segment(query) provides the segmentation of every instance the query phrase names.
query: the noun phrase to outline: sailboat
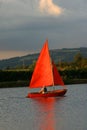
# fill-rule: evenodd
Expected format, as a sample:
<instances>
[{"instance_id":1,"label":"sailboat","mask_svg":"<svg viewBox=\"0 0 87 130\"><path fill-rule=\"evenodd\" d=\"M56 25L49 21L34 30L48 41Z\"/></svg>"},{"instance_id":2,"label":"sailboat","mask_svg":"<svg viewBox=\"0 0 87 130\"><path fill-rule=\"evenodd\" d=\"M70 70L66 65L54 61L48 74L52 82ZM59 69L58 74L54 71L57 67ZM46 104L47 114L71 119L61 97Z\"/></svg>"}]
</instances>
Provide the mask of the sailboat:
<instances>
[{"instance_id":1,"label":"sailboat","mask_svg":"<svg viewBox=\"0 0 87 130\"><path fill-rule=\"evenodd\" d=\"M51 97L64 96L67 91L67 90L61 77L54 62L52 60L50 56L50 54L48 44L48 40L46 40L42 48L39 56L37 60L35 68L33 73L32 76L30 83L29 88L33 89L36 88L43 88L44 86L47 87L52 87L60 85L62 88L63 89L54 90L54 89L50 91L44 92L46 93L34 92L29 92L27 96L28 98L43 97Z\"/></svg>"}]
</instances>

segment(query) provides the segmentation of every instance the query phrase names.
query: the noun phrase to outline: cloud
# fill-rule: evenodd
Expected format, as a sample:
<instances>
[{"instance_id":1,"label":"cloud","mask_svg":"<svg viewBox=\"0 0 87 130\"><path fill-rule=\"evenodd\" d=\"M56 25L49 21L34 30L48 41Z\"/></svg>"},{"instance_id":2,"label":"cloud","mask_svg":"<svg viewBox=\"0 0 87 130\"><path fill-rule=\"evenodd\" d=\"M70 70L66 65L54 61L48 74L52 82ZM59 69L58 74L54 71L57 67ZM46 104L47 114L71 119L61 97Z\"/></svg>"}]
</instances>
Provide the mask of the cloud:
<instances>
[{"instance_id":1,"label":"cloud","mask_svg":"<svg viewBox=\"0 0 87 130\"><path fill-rule=\"evenodd\" d=\"M39 3L39 7L40 11L46 13L50 15L56 15L54 16L59 15L62 13L63 9L57 5L53 3L53 0L40 0Z\"/></svg>"}]
</instances>

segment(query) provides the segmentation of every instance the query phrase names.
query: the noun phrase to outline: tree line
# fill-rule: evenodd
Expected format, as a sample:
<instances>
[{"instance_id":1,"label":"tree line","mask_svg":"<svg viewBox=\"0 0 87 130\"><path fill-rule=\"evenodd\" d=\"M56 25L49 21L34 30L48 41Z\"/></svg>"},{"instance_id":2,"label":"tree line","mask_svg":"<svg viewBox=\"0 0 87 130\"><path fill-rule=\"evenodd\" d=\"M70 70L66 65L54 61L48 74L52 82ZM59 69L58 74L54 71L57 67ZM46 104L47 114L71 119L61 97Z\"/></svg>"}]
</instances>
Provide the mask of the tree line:
<instances>
[{"instance_id":1,"label":"tree line","mask_svg":"<svg viewBox=\"0 0 87 130\"><path fill-rule=\"evenodd\" d=\"M80 80L84 79L87 84L87 58L84 58L79 52L74 58L74 60L72 62L68 63L64 62L60 62L56 63L58 69L60 74L65 82L66 83L68 83L72 81L70 80L78 79L78 83L80 78ZM29 82L31 78L35 65L35 61L33 64L29 66L22 69L20 66L20 68L12 69L0 70L0 83L3 82L10 82L15 81L13 82L18 81L16 82L21 81L25 81Z\"/></svg>"}]
</instances>

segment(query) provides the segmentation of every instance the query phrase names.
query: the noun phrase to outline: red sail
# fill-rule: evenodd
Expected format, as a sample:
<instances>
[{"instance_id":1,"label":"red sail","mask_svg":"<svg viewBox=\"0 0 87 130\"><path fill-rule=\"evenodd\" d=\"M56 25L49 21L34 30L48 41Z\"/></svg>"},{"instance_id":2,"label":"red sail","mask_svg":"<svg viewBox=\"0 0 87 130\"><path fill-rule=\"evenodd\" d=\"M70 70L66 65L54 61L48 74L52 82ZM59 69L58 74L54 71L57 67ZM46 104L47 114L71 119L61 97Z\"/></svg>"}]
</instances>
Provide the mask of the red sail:
<instances>
[{"instance_id":1,"label":"red sail","mask_svg":"<svg viewBox=\"0 0 87 130\"><path fill-rule=\"evenodd\" d=\"M45 86L52 86L53 84L53 79L52 66L49 52L48 47L48 39L44 44L44 45L40 53L39 57L37 61L36 66L34 70L30 84L30 88L37 88Z\"/></svg>"},{"instance_id":2,"label":"red sail","mask_svg":"<svg viewBox=\"0 0 87 130\"><path fill-rule=\"evenodd\" d=\"M64 86L64 83L58 71L57 72L56 64L55 66L54 62L52 62L53 68L53 75L54 81L54 85L60 85Z\"/></svg>"}]
</instances>

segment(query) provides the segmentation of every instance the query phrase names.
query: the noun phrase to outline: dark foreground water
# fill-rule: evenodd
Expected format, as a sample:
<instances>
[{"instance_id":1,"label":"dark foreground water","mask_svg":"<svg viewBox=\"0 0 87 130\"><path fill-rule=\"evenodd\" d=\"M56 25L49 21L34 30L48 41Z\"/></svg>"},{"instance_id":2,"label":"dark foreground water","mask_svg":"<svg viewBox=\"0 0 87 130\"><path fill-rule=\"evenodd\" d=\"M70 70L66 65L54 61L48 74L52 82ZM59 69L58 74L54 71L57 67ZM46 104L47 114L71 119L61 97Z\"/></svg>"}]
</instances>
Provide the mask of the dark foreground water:
<instances>
[{"instance_id":1,"label":"dark foreground water","mask_svg":"<svg viewBox=\"0 0 87 130\"><path fill-rule=\"evenodd\" d=\"M31 99L25 98L28 92L28 88L10 88L0 89L0 130L87 130L87 84L81 84L79 85L68 85L68 91L65 97L57 98L51 98Z\"/></svg>"}]
</instances>

